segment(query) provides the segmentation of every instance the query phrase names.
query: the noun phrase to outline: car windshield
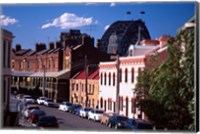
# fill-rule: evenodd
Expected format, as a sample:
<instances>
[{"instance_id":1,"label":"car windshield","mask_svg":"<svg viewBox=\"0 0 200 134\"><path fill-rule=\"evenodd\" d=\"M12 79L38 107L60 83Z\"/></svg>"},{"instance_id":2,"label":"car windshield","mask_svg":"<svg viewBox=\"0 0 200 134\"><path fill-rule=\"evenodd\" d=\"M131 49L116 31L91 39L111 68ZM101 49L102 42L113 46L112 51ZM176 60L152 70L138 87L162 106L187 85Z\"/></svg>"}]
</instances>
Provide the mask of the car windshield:
<instances>
[{"instance_id":1,"label":"car windshield","mask_svg":"<svg viewBox=\"0 0 200 134\"><path fill-rule=\"evenodd\" d=\"M128 120L127 119L127 117L119 116L117 116L117 120L124 121Z\"/></svg>"},{"instance_id":2,"label":"car windshield","mask_svg":"<svg viewBox=\"0 0 200 134\"><path fill-rule=\"evenodd\" d=\"M53 102L53 100L48 99L47 101L49 102Z\"/></svg>"},{"instance_id":3,"label":"car windshield","mask_svg":"<svg viewBox=\"0 0 200 134\"><path fill-rule=\"evenodd\" d=\"M28 108L29 110L34 109L41 109L37 106L35 107L30 107Z\"/></svg>"},{"instance_id":4,"label":"car windshield","mask_svg":"<svg viewBox=\"0 0 200 134\"><path fill-rule=\"evenodd\" d=\"M67 106L72 106L72 104L70 103L66 103Z\"/></svg>"},{"instance_id":5,"label":"car windshield","mask_svg":"<svg viewBox=\"0 0 200 134\"><path fill-rule=\"evenodd\" d=\"M44 111L40 110L35 110L31 111L32 114L41 115L46 115L46 113Z\"/></svg>"},{"instance_id":6,"label":"car windshield","mask_svg":"<svg viewBox=\"0 0 200 134\"><path fill-rule=\"evenodd\" d=\"M90 111L92 109L88 108L83 109L86 111Z\"/></svg>"},{"instance_id":7,"label":"car windshield","mask_svg":"<svg viewBox=\"0 0 200 134\"><path fill-rule=\"evenodd\" d=\"M23 97L26 99L33 99L30 97Z\"/></svg>"},{"instance_id":8,"label":"car windshield","mask_svg":"<svg viewBox=\"0 0 200 134\"><path fill-rule=\"evenodd\" d=\"M103 114L103 111L99 110L97 110L96 113L101 114Z\"/></svg>"}]
</instances>

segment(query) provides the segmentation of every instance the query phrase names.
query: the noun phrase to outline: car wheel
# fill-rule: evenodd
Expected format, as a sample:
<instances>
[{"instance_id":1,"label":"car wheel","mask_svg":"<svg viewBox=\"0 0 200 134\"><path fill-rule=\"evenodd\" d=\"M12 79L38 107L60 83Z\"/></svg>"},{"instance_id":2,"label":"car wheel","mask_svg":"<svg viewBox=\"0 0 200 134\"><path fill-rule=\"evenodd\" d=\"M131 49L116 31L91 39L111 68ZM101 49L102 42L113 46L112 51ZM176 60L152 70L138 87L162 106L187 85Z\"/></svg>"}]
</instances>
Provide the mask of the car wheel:
<instances>
[{"instance_id":1,"label":"car wheel","mask_svg":"<svg viewBox=\"0 0 200 134\"><path fill-rule=\"evenodd\" d=\"M108 125L109 128L112 128L112 126L110 122Z\"/></svg>"}]
</instances>

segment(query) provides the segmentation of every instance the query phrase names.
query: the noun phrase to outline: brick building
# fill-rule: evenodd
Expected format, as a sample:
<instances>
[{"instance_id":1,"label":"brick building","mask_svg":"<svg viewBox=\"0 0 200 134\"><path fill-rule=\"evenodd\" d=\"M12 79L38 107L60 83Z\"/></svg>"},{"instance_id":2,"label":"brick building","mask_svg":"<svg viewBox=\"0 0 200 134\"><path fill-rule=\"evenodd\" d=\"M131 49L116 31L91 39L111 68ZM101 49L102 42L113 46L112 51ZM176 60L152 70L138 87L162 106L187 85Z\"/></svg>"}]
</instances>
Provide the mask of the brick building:
<instances>
[{"instance_id":1,"label":"brick building","mask_svg":"<svg viewBox=\"0 0 200 134\"><path fill-rule=\"evenodd\" d=\"M140 44L132 45L130 46L128 50L129 56L127 57L121 57L119 58L119 62L115 61L109 62L100 62L99 69L100 78L99 81L99 108L102 109L107 112L117 112L116 109L116 98L118 97L119 101L119 105L118 106L119 110L119 114L122 114L130 118L135 118L146 119L146 117L142 111L137 107L136 106L136 94L134 93L134 89L136 85L139 72L140 71L141 71L145 68L152 68L160 64L166 60L168 56L166 42L169 37L167 36L163 36L156 40L151 40L147 39L140 42ZM117 93L117 85L119 82L119 93ZM117 67L119 67L119 76L117 76ZM154 58L151 57L153 56ZM155 61L157 62L152 62Z\"/></svg>"},{"instance_id":2,"label":"brick building","mask_svg":"<svg viewBox=\"0 0 200 134\"><path fill-rule=\"evenodd\" d=\"M70 78L70 102L73 103L81 104L82 106L86 106L86 82L85 77L86 79L86 74L85 70L78 72L71 80ZM88 99L87 106L92 108L96 108L98 107L98 103L99 87L99 69L91 68L88 70L88 74L87 91Z\"/></svg>"},{"instance_id":3,"label":"brick building","mask_svg":"<svg viewBox=\"0 0 200 134\"><path fill-rule=\"evenodd\" d=\"M61 33L60 37L60 41L53 43L49 43L49 47L47 49L45 44L41 43L39 44L35 44L35 50L27 49L22 49L20 44L16 45L16 47L12 52L12 85L13 89L15 89L19 92L31 94L37 96L41 96L44 90L45 96L54 99L55 101L68 100L69 98L69 79L75 74L79 71L84 68L85 62L85 55L87 55L89 64L90 63L98 64L100 60L101 61L109 60L109 56L104 53L100 52L94 46L94 39L89 36L85 34L81 34L79 30L71 30L66 33Z\"/></svg>"},{"instance_id":4,"label":"brick building","mask_svg":"<svg viewBox=\"0 0 200 134\"><path fill-rule=\"evenodd\" d=\"M14 37L12 33L13 32L8 31L4 29L1 29L1 33L2 41L0 46L1 54L1 73L2 74L0 79L1 83L1 87L2 99L1 109L3 113L3 125L10 125L6 123L9 119L11 115L9 107L10 99L10 92L11 74L11 54L12 42Z\"/></svg>"}]
</instances>

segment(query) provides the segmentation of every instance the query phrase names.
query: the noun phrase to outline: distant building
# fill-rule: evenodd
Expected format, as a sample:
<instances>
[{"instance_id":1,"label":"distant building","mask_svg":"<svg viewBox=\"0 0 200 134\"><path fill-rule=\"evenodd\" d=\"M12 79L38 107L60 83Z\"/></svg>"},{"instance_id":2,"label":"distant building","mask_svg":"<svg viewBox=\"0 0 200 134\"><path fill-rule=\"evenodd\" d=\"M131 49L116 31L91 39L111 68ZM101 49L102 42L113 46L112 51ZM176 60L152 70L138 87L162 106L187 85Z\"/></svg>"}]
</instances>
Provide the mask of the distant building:
<instances>
[{"instance_id":1,"label":"distant building","mask_svg":"<svg viewBox=\"0 0 200 134\"><path fill-rule=\"evenodd\" d=\"M75 74L84 68L85 62L85 55L87 55L89 64L90 63L98 64L100 60L101 61L109 61L109 56L105 53L101 52L93 46L93 38L85 34L81 34L80 31L74 31L72 30L68 33L61 33L61 37L62 37L61 41L53 43L49 43L49 48L46 48L46 45L42 43L38 44L39 43L35 44L35 50L27 49L22 49L20 44L16 45L16 47L12 52L12 86L16 91L31 94L35 96L41 96L43 92L45 96L50 98L56 101L69 100L69 79Z\"/></svg>"},{"instance_id":2,"label":"distant building","mask_svg":"<svg viewBox=\"0 0 200 134\"><path fill-rule=\"evenodd\" d=\"M137 44L135 43L144 39L149 39L151 38L148 30L145 24L142 20L131 20L129 21L117 21L112 24L105 32L100 40L98 40L97 45L98 48L102 51L106 52L110 54L112 53L116 53L116 47L118 52L120 56L127 56L128 54L128 49L131 43L132 44Z\"/></svg>"},{"instance_id":3,"label":"distant building","mask_svg":"<svg viewBox=\"0 0 200 134\"><path fill-rule=\"evenodd\" d=\"M73 103L81 104L82 106L86 106L86 88L85 90L86 84L86 75L85 71L81 71L75 75L71 80L70 78L70 102ZM88 107L95 108L99 107L98 106L98 102L99 88L99 69L91 68L89 68L88 75L87 93L88 97Z\"/></svg>"},{"instance_id":4,"label":"distant building","mask_svg":"<svg viewBox=\"0 0 200 134\"><path fill-rule=\"evenodd\" d=\"M119 60L119 79L117 79L117 59L116 61L108 62L100 62L99 69L100 76L99 83L99 108L104 110L107 112L117 112L116 109L116 96L120 97L119 98L119 114L122 114L130 118L143 119L147 119L147 118L141 110L137 107L136 106L136 94L134 93L134 89L136 85L139 72L140 71L141 71L145 68L153 68L166 60L168 56L167 51L166 40L170 37L166 36L163 36L156 40L151 40L147 39L140 42L140 45L131 45L128 50L129 54L128 55L130 56L126 57L120 57ZM117 82L119 82L119 93L117 96ZM153 60L152 56L153 56L156 63L152 62Z\"/></svg>"},{"instance_id":5,"label":"distant building","mask_svg":"<svg viewBox=\"0 0 200 134\"><path fill-rule=\"evenodd\" d=\"M10 115L9 105L10 101L10 97L11 89L10 91L11 79L11 54L12 42L14 37L12 33L13 32L8 31L4 29L1 29L1 35L2 39L1 44L1 53L2 55L0 56L1 58L2 64L1 62L2 67L3 67L1 71L2 71L1 80L2 84L1 85L2 97L3 97L2 101L1 108L3 111L3 118L4 124L2 125L5 125Z\"/></svg>"}]
</instances>

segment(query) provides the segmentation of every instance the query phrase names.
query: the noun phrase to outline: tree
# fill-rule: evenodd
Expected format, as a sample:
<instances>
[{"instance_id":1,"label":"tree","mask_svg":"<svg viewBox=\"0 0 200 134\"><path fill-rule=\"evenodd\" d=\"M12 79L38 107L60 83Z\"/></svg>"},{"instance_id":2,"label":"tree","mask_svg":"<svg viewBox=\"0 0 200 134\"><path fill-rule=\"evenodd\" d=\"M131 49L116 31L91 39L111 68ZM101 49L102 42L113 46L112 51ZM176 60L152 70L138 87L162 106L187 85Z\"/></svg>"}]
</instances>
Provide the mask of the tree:
<instances>
[{"instance_id":1,"label":"tree","mask_svg":"<svg viewBox=\"0 0 200 134\"><path fill-rule=\"evenodd\" d=\"M190 124L194 124L194 65L193 67L194 61L194 56L193 58L194 50L193 48L194 44L194 31L190 30L191 31L181 31L175 38L171 38L168 42L168 53L169 57L164 63L150 71L145 68L143 72L139 73L138 82L135 89L135 93L137 94L138 103L138 107L146 114L151 122L153 122L157 129L161 129L166 128L172 130L185 130L189 129L192 130L194 126ZM185 48L185 51L182 49Z\"/></svg>"}]
</instances>

